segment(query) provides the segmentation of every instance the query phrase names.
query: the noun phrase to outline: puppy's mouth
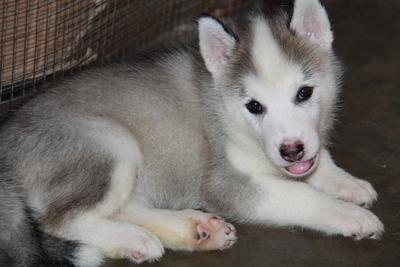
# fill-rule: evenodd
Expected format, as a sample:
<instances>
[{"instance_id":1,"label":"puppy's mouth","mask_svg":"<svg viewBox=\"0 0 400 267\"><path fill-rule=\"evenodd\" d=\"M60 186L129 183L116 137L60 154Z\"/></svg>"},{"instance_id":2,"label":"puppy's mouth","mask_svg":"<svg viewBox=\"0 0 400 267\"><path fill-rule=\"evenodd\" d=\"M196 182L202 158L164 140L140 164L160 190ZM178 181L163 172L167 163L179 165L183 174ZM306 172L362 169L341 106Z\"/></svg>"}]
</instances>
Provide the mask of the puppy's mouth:
<instances>
[{"instance_id":1,"label":"puppy's mouth","mask_svg":"<svg viewBox=\"0 0 400 267\"><path fill-rule=\"evenodd\" d=\"M305 161L301 161L295 162L289 166L288 166L284 168L287 173L292 176L303 176L311 172L314 168L317 158L317 156L314 156L314 157L310 159Z\"/></svg>"}]
</instances>

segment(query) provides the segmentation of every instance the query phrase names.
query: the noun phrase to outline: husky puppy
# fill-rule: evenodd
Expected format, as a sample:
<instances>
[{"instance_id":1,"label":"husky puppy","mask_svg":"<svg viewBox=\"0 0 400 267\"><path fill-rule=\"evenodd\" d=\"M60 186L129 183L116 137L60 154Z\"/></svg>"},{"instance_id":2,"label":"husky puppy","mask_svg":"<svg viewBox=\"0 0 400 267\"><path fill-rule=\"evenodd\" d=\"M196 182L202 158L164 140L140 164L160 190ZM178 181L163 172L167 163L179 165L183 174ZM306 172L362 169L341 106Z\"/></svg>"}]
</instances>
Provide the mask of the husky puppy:
<instances>
[{"instance_id":1,"label":"husky puppy","mask_svg":"<svg viewBox=\"0 0 400 267\"><path fill-rule=\"evenodd\" d=\"M105 257L126 258L137 263L159 259L166 248L180 250L211 250L228 248L236 242L235 228L218 216L239 222L308 228L330 235L341 235L357 238L379 238L385 228L379 219L367 209L378 197L370 183L354 177L335 165L326 147L328 134L331 129L338 92L340 69L332 51L333 38L326 11L317 0L296 0L291 20L285 14L268 17L253 13L246 21L230 29L211 16L202 16L198 21L198 48L178 49L139 63L121 63L83 72L36 97L19 110L12 119L3 125L0 137L0 248L13 266L36 266L43 263L61 263L73 266L99 266Z\"/></svg>"}]
</instances>

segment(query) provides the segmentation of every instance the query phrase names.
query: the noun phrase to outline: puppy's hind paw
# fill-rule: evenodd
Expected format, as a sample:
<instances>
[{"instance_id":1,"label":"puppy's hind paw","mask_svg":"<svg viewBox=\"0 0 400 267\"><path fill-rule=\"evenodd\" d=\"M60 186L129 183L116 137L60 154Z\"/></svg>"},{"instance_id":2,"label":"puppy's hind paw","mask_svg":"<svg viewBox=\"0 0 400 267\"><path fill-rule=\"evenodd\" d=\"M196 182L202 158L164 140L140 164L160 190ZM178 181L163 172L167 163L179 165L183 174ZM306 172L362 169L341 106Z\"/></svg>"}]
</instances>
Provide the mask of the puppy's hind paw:
<instances>
[{"instance_id":1,"label":"puppy's hind paw","mask_svg":"<svg viewBox=\"0 0 400 267\"><path fill-rule=\"evenodd\" d=\"M235 243L237 239L236 235L236 231L233 225L224 221L223 219L215 215L211 214L203 214L202 216L195 218L196 240L196 245L197 249L202 250L215 250L217 249L222 250L226 249L230 247Z\"/></svg>"},{"instance_id":2,"label":"puppy's hind paw","mask_svg":"<svg viewBox=\"0 0 400 267\"><path fill-rule=\"evenodd\" d=\"M138 234L136 233L134 237L127 242L124 241L125 245L116 250L114 254L116 258L124 258L134 263L141 263L146 261L150 262L157 261L161 258L164 253L164 249L162 244L159 239L154 236L150 233L146 231L141 232L143 233Z\"/></svg>"}]
</instances>

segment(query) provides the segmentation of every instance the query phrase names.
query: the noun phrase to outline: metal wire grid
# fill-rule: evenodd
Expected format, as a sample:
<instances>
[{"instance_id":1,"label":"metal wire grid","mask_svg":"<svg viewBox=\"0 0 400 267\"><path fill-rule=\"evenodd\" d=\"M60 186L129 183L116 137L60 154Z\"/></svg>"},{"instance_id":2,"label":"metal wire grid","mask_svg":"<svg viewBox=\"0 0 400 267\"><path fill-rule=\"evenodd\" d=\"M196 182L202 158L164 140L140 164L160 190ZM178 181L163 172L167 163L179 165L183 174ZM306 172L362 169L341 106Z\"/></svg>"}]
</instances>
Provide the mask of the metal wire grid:
<instances>
[{"instance_id":1,"label":"metal wire grid","mask_svg":"<svg viewBox=\"0 0 400 267\"><path fill-rule=\"evenodd\" d=\"M115 19L116 9L125 1L112 1L113 8L109 9L110 1L28 1L3 1L2 11L1 60L1 77L0 92L1 102L10 101L14 98L25 94L27 89L34 89L36 85L48 81L50 75L54 81L59 73L62 77L67 71L71 72L80 67L96 60L98 54L91 50L94 45L100 50L100 43L105 44L115 35L107 36L108 27L109 17L114 17L112 27L120 20ZM94 30L92 36L85 34L90 30ZM130 4L129 0L124 4Z\"/></svg>"},{"instance_id":2,"label":"metal wire grid","mask_svg":"<svg viewBox=\"0 0 400 267\"><path fill-rule=\"evenodd\" d=\"M91 63L103 63L111 58L120 57L131 51L141 51L190 39L193 32L193 22L195 17L202 12L206 11L219 16L238 16L255 1L237 0L202 1L198 0L177 0L169 1L147 0L21 0L13 1L3 0L0 5L0 104L13 101L15 99L33 92L38 85L61 78Z\"/></svg>"}]
</instances>

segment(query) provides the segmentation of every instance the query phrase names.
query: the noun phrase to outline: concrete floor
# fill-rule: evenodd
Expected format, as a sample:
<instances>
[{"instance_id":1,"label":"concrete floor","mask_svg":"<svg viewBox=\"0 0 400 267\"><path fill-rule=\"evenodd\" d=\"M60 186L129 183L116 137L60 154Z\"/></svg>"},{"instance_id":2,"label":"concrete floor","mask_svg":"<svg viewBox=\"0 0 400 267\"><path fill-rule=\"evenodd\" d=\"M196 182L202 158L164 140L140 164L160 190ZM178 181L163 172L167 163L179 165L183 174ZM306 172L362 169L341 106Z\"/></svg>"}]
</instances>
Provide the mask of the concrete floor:
<instances>
[{"instance_id":1,"label":"concrete floor","mask_svg":"<svg viewBox=\"0 0 400 267\"><path fill-rule=\"evenodd\" d=\"M386 232L381 241L370 240L356 241L340 237L327 237L319 234L297 230L280 230L238 225L239 242L231 249L223 252L207 252L188 254L168 251L160 263L144 264L142 266L163 267L178 266L182 267L225 266L363 266L400 266L400 106L400 0L375 1L369 0L326 0L326 4L333 22L338 55L344 60L347 70L344 81L343 106L337 125L333 148L334 156L339 165L357 176L372 182L379 193L379 200L373 209L385 224ZM134 266L121 261L107 264L107 267Z\"/></svg>"}]
</instances>

